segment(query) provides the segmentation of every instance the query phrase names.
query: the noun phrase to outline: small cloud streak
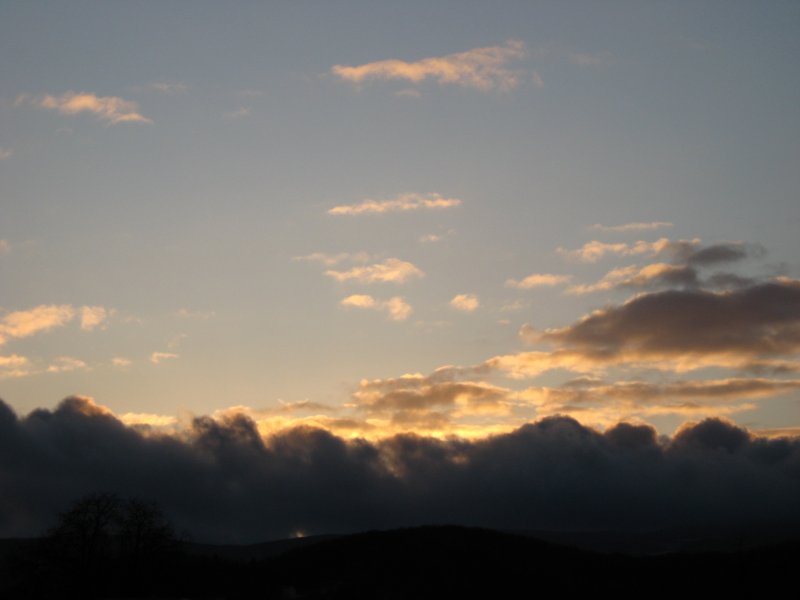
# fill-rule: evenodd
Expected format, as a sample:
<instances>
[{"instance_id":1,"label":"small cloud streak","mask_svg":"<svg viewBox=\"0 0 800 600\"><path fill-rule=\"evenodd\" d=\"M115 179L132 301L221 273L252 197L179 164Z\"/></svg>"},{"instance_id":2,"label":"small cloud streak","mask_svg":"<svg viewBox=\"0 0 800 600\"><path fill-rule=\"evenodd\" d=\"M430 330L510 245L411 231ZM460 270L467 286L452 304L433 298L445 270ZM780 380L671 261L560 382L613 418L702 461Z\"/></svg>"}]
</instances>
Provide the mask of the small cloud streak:
<instances>
[{"instance_id":1,"label":"small cloud streak","mask_svg":"<svg viewBox=\"0 0 800 600\"><path fill-rule=\"evenodd\" d=\"M412 307L401 297L393 297L385 301L380 301L368 295L362 295L358 294L349 296L340 301L340 305L346 307L368 309L380 311L385 311L392 320L397 321L402 321L408 318L412 312Z\"/></svg>"},{"instance_id":2,"label":"small cloud streak","mask_svg":"<svg viewBox=\"0 0 800 600\"><path fill-rule=\"evenodd\" d=\"M153 352L150 356L150 362L154 364L160 364L162 361L180 358L178 354L166 352Z\"/></svg>"},{"instance_id":3,"label":"small cloud streak","mask_svg":"<svg viewBox=\"0 0 800 600\"><path fill-rule=\"evenodd\" d=\"M506 282L506 287L521 289L530 289L538 287L552 287L564 284L570 281L573 276L567 275L543 274L532 274L519 281L510 278Z\"/></svg>"},{"instance_id":4,"label":"small cloud streak","mask_svg":"<svg viewBox=\"0 0 800 600\"><path fill-rule=\"evenodd\" d=\"M131 365L132 361L125 357L114 357L110 360L112 365L118 367L126 367Z\"/></svg>"},{"instance_id":5,"label":"small cloud streak","mask_svg":"<svg viewBox=\"0 0 800 600\"><path fill-rule=\"evenodd\" d=\"M420 194L416 193L406 193L389 200L382 200L366 199L356 204L335 206L327 211L330 215L346 215L350 216L366 214L376 214L392 212L404 212L428 209L443 209L455 207L461 205L462 201L456 198L445 198L437 193Z\"/></svg>"},{"instance_id":6,"label":"small cloud streak","mask_svg":"<svg viewBox=\"0 0 800 600\"><path fill-rule=\"evenodd\" d=\"M78 370L88 370L89 368L85 361L73 357L65 356L60 356L52 364L47 367L47 373L55 373L68 372Z\"/></svg>"},{"instance_id":7,"label":"small cloud streak","mask_svg":"<svg viewBox=\"0 0 800 600\"><path fill-rule=\"evenodd\" d=\"M78 93L70 91L59 96L47 95L39 96L21 95L16 99L15 106L29 104L43 109L54 110L61 114L70 115L87 112L110 125L115 125L121 123L152 123L152 120L139 114L138 103L114 96L98 96L92 93L82 92Z\"/></svg>"},{"instance_id":8,"label":"small cloud streak","mask_svg":"<svg viewBox=\"0 0 800 600\"><path fill-rule=\"evenodd\" d=\"M378 61L355 66L335 65L330 69L332 73L346 81L358 84L371 80L401 80L419 84L428 79L436 81L440 84L450 84L486 91L496 89L503 91L511 90L520 83L520 75L506 67L509 62L527 57L527 49L523 42L516 40L509 40L505 45L472 49L464 52L437 57L431 57L412 62L394 59Z\"/></svg>"},{"instance_id":9,"label":"small cloud streak","mask_svg":"<svg viewBox=\"0 0 800 600\"><path fill-rule=\"evenodd\" d=\"M354 281L359 283L366 284L379 282L404 283L410 279L423 277L425 273L411 263L394 258L389 258L380 263L359 267L355 267L346 271L339 271L331 270L325 271L325 275L331 277L340 282Z\"/></svg>"},{"instance_id":10,"label":"small cloud streak","mask_svg":"<svg viewBox=\"0 0 800 600\"><path fill-rule=\"evenodd\" d=\"M656 221L652 222L635 222L611 226L596 224L590 226L589 229L592 230L606 232L621 232L644 231L649 231L664 228L668 228L673 226L674 223L662 221Z\"/></svg>"},{"instance_id":11,"label":"small cloud streak","mask_svg":"<svg viewBox=\"0 0 800 600\"><path fill-rule=\"evenodd\" d=\"M347 253L329 254L318 252L307 255L293 257L293 260L297 261L312 262L321 264L325 266L334 266L342 262L348 261L357 262L368 262L372 257L367 252Z\"/></svg>"},{"instance_id":12,"label":"small cloud streak","mask_svg":"<svg viewBox=\"0 0 800 600\"><path fill-rule=\"evenodd\" d=\"M469 313L473 312L479 308L480 304L478 297L474 294L459 294L450 300L449 304L453 308L460 311Z\"/></svg>"},{"instance_id":13,"label":"small cloud streak","mask_svg":"<svg viewBox=\"0 0 800 600\"><path fill-rule=\"evenodd\" d=\"M9 158L13 155L13 151L11 149L5 148L0 148L0 160L3 160Z\"/></svg>"}]
</instances>

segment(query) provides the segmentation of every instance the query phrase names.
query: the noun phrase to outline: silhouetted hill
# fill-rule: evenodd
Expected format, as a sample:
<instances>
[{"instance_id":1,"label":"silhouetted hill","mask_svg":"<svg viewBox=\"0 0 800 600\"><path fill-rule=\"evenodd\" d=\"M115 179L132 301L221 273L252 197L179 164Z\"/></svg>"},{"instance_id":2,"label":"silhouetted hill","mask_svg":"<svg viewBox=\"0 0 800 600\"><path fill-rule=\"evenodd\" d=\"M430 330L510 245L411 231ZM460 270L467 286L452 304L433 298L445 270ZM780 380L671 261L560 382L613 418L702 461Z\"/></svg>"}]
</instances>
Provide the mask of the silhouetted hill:
<instances>
[{"instance_id":1,"label":"silhouetted hill","mask_svg":"<svg viewBox=\"0 0 800 600\"><path fill-rule=\"evenodd\" d=\"M595 552L561 545L525 535L453 526L432 526L340 536L292 539L240 547L190 544L166 561L145 580L131 578L130 565L110 562L104 571L87 571L88 578L61 569L56 558L37 555L37 544L29 540L5 540L0 546L5 552L0 579L0 597L24 598L114 597L185 598L393 598L524 597L609 593L616 598L667 597L704 594L734 598L764 598L794 584L794 573L800 557L800 543L790 542L750 549L728 547L729 552L676 552L652 556Z\"/></svg>"}]
</instances>

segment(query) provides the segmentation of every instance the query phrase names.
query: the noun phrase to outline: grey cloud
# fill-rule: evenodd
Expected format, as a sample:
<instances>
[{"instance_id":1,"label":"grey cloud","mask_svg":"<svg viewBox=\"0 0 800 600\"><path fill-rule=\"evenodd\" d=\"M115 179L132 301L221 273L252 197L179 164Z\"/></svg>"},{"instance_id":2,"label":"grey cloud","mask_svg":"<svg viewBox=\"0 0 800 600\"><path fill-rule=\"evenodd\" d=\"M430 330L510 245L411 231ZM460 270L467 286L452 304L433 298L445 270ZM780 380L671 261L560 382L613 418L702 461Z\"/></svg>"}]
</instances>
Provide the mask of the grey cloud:
<instances>
[{"instance_id":1,"label":"grey cloud","mask_svg":"<svg viewBox=\"0 0 800 600\"><path fill-rule=\"evenodd\" d=\"M198 540L249 542L284 537L299 529L310 533L345 532L428 523L449 523L509 529L642 530L697 524L726 526L800 520L800 441L796 438L764 439L723 421L709 420L682 428L672 439L659 438L649 426L620 424L603 434L564 417L548 418L507 433L472 442L461 439L440 440L409 434L372 442L357 440L345 441L324 430L301 427L262 439L252 420L239 414L220 420L197 418L188 430L176 435L143 435L85 399L71 397L53 410L39 410L19 419L7 405L0 403L0 477L4 491L0 504L0 537L39 534L74 498L99 490L157 501L178 527L190 530Z\"/></svg>"}]
</instances>

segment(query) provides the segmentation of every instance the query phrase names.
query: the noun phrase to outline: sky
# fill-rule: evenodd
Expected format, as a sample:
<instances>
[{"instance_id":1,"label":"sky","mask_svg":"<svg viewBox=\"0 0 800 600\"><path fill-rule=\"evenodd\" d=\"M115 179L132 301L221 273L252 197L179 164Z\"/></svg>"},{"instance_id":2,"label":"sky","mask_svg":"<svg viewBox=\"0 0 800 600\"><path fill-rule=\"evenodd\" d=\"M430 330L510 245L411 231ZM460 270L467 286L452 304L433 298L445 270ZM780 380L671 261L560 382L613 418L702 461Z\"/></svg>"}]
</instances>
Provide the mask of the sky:
<instances>
[{"instance_id":1,"label":"sky","mask_svg":"<svg viewBox=\"0 0 800 600\"><path fill-rule=\"evenodd\" d=\"M766 437L800 433L800 199L800 82L796 70L800 6L795 2L574 2L424 2L117 3L79 2L3 2L0 6L0 394L18 419L68 404L80 414L109 414L139 435L188 436L201 416L226 425L245 415L264 437L304 424L324 429L339 439L379 442L396 434L479 440L557 415L602 433L622 422L649 426L666 437L711 417Z\"/></svg>"}]
</instances>

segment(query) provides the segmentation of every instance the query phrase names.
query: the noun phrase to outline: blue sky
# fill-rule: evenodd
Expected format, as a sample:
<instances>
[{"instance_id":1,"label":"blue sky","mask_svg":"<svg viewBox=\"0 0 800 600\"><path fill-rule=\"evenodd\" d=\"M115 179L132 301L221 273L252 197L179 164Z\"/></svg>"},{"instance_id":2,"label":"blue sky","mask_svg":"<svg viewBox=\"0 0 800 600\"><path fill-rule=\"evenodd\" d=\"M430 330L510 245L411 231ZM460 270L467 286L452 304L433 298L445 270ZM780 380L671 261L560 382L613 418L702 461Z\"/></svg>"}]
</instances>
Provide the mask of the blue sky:
<instances>
[{"instance_id":1,"label":"blue sky","mask_svg":"<svg viewBox=\"0 0 800 600\"><path fill-rule=\"evenodd\" d=\"M79 393L132 422L177 427L186 414L250 413L265 432L296 423L312 423L345 435L374 435L409 430L433 434L484 435L558 412L602 428L622 419L643 419L670 433L685 420L719 414L761 431L799 426L796 331L800 317L796 303L800 173L800 85L796 72L800 7L795 3L463 3L166 3L41 2L0 5L0 309L0 396L22 414ZM757 315L790 314L786 324L730 322L720 337L771 336L773 350L706 351L689 346L643 358L630 352L613 364L572 363L525 376L490 362L497 357L557 351L562 342L541 332L574 327L595 309L614 316L636 298L664 299L669 291L723 304L770 296L759 285L780 294L778 304L756 304ZM649 385L636 400L618 400L633 385ZM582 389L582 400L554 401L571 389ZM600 255L576 252L592 241L601 243ZM702 249L728 257L703 263ZM698 392L698 381L719 390Z\"/></svg>"}]
</instances>

